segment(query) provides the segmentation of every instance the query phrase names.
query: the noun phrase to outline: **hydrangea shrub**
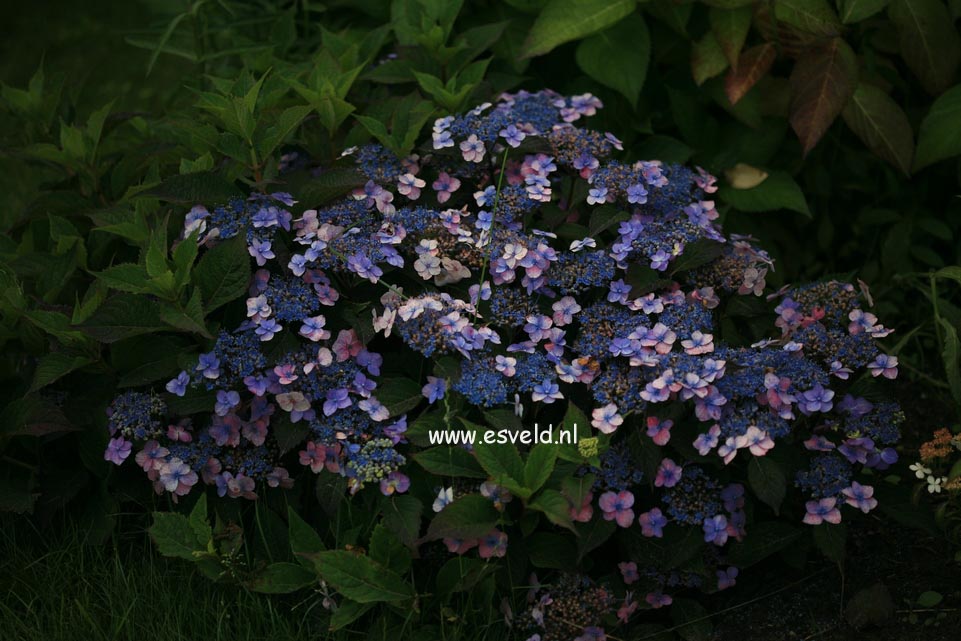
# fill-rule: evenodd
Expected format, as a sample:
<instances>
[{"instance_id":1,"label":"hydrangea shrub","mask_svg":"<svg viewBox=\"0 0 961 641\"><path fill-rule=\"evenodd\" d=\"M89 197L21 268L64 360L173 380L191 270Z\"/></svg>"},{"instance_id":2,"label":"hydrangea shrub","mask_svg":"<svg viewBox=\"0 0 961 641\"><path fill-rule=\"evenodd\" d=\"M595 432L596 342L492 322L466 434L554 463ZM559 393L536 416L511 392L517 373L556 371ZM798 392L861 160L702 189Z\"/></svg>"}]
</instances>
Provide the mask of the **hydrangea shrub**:
<instances>
[{"instance_id":1,"label":"hydrangea shrub","mask_svg":"<svg viewBox=\"0 0 961 641\"><path fill-rule=\"evenodd\" d=\"M204 353L161 389L124 392L110 406L108 461L140 466L157 492L182 497L209 485L218 496L252 500L317 476L344 479L347 493L378 492L413 508L414 532L399 537L414 554L494 560L516 552L542 573L563 570L555 581L537 582L513 622L532 639L604 638L605 631L697 589L710 592L732 587L741 569L797 540L802 531L784 522L816 526L821 542L847 515L876 508L872 477L895 461L902 412L879 391L898 371L897 358L881 351L877 341L889 333L871 312L867 288L832 280L768 291L773 259L749 236L724 233L714 199L715 179L702 169L653 161L628 162L616 136L579 126L602 106L598 98L542 92L512 94L434 123L430 142L403 159L375 144L346 150L336 167L315 167L297 151L282 156L282 169L311 173L315 182L341 188L342 197L315 203L309 190L251 194L247 200L198 204L185 214L181 244L210 262L250 262L246 298L226 302L225 324ZM553 433L577 427L578 442L436 444L438 431L518 430L548 425ZM316 568L348 600L360 600L336 574L341 557L328 556ZM749 545L753 534L777 539L763 548ZM208 288L215 296L232 287L225 282Z\"/></svg>"}]
</instances>

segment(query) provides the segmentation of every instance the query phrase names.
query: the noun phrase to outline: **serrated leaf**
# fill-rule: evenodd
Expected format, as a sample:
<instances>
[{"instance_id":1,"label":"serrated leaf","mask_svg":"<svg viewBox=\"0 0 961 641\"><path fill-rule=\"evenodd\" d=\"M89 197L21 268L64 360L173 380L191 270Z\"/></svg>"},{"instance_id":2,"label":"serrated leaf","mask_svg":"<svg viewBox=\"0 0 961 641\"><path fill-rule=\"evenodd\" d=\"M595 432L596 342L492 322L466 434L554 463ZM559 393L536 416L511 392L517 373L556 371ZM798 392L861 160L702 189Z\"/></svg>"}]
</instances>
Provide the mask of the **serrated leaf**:
<instances>
[{"instance_id":1,"label":"serrated leaf","mask_svg":"<svg viewBox=\"0 0 961 641\"><path fill-rule=\"evenodd\" d=\"M359 603L391 602L406 601L414 598L416 594L411 586L390 570L366 556L342 550L331 550L317 553L311 556L317 571L323 579L332 585L344 596Z\"/></svg>"},{"instance_id":2,"label":"serrated leaf","mask_svg":"<svg viewBox=\"0 0 961 641\"><path fill-rule=\"evenodd\" d=\"M306 562L303 556L322 551L326 549L320 536L292 507L288 506L288 534L291 550L297 560L302 563Z\"/></svg>"},{"instance_id":3,"label":"serrated leaf","mask_svg":"<svg viewBox=\"0 0 961 641\"><path fill-rule=\"evenodd\" d=\"M208 313L231 301L245 296L251 276L250 258L243 238L237 236L215 246L206 252L197 264L193 272L194 283L198 287Z\"/></svg>"},{"instance_id":4,"label":"serrated leaf","mask_svg":"<svg viewBox=\"0 0 961 641\"><path fill-rule=\"evenodd\" d=\"M526 488L533 492L538 491L552 474L557 456L557 445L552 443L539 443L532 448L525 463L523 480Z\"/></svg>"},{"instance_id":5,"label":"serrated leaf","mask_svg":"<svg viewBox=\"0 0 961 641\"><path fill-rule=\"evenodd\" d=\"M335 631L339 630L352 623L368 612L372 608L374 607L375 603L359 603L355 601L348 600L344 600L332 614L330 620L330 630Z\"/></svg>"},{"instance_id":6,"label":"serrated leaf","mask_svg":"<svg viewBox=\"0 0 961 641\"><path fill-rule=\"evenodd\" d=\"M961 341L955 328L947 319L939 317L938 321L944 334L944 341L942 355L947 381L952 397L956 403L961 404Z\"/></svg>"},{"instance_id":7,"label":"serrated leaf","mask_svg":"<svg viewBox=\"0 0 961 641\"><path fill-rule=\"evenodd\" d=\"M488 444L481 441L474 444L474 452L479 463L490 476L493 482L524 498L529 497L531 493L524 485L524 466L521 458L514 444Z\"/></svg>"},{"instance_id":8,"label":"serrated leaf","mask_svg":"<svg viewBox=\"0 0 961 641\"><path fill-rule=\"evenodd\" d=\"M779 521L754 523L748 530L747 534L743 541L734 544L729 548L728 561L732 564L742 568L748 567L789 546L800 537L802 533L800 529Z\"/></svg>"},{"instance_id":9,"label":"serrated leaf","mask_svg":"<svg viewBox=\"0 0 961 641\"><path fill-rule=\"evenodd\" d=\"M401 415L417 407L424 399L421 386L410 378L383 378L376 389L376 397L388 410L390 417Z\"/></svg>"},{"instance_id":10,"label":"serrated leaf","mask_svg":"<svg viewBox=\"0 0 961 641\"><path fill-rule=\"evenodd\" d=\"M841 25L839 19L827 0L777 0L774 4L775 15L778 21L786 23L803 32L820 36L835 36L841 33Z\"/></svg>"},{"instance_id":11,"label":"serrated leaf","mask_svg":"<svg viewBox=\"0 0 961 641\"><path fill-rule=\"evenodd\" d=\"M414 497L405 495L393 495L388 501L383 510L383 524L392 531L403 544L413 549L417 548L416 543L420 536L421 518L423 506L420 500Z\"/></svg>"},{"instance_id":12,"label":"serrated leaf","mask_svg":"<svg viewBox=\"0 0 961 641\"><path fill-rule=\"evenodd\" d=\"M764 43L745 50L740 56L737 68L732 68L728 73L725 79L725 93L732 105L736 105L747 93L770 69L777 55L775 46L771 43Z\"/></svg>"},{"instance_id":13,"label":"serrated leaf","mask_svg":"<svg viewBox=\"0 0 961 641\"><path fill-rule=\"evenodd\" d=\"M521 50L521 58L528 58L545 54L561 44L591 35L612 25L629 15L635 9L635 0L550 0L539 14L533 25Z\"/></svg>"},{"instance_id":14,"label":"serrated leaf","mask_svg":"<svg viewBox=\"0 0 961 641\"><path fill-rule=\"evenodd\" d=\"M779 514L780 507L786 494L787 480L779 465L772 459L768 457L755 457L750 460L748 467L748 477L751 488L760 499L774 510L775 514Z\"/></svg>"},{"instance_id":15,"label":"serrated leaf","mask_svg":"<svg viewBox=\"0 0 961 641\"><path fill-rule=\"evenodd\" d=\"M224 203L233 198L243 197L243 193L232 183L228 181L219 174L214 172L203 172L171 176L161 182L161 184L142 193L165 201L191 205L202 203Z\"/></svg>"},{"instance_id":16,"label":"serrated leaf","mask_svg":"<svg viewBox=\"0 0 961 641\"><path fill-rule=\"evenodd\" d=\"M854 53L846 42L839 38L835 38L825 45L808 52L796 62L790 78L790 83L792 94L790 106L790 124L800 139L804 154L808 153L817 143L843 109L853 94L857 83L857 61Z\"/></svg>"},{"instance_id":17,"label":"serrated leaf","mask_svg":"<svg viewBox=\"0 0 961 641\"><path fill-rule=\"evenodd\" d=\"M839 11L841 20L844 24L850 24L860 22L884 9L888 4L890 0L839 0L840 7Z\"/></svg>"},{"instance_id":18,"label":"serrated leaf","mask_svg":"<svg viewBox=\"0 0 961 641\"><path fill-rule=\"evenodd\" d=\"M724 186L719 192L722 200L737 209L749 212L760 212L787 209L811 216L803 192L791 176L784 172L774 171L762 182L757 186L751 189L735 189Z\"/></svg>"},{"instance_id":19,"label":"serrated leaf","mask_svg":"<svg viewBox=\"0 0 961 641\"><path fill-rule=\"evenodd\" d=\"M251 591L267 594L288 594L307 587L317 581L317 573L299 564L287 562L276 562L270 564L251 581L246 584Z\"/></svg>"},{"instance_id":20,"label":"serrated leaf","mask_svg":"<svg viewBox=\"0 0 961 641\"><path fill-rule=\"evenodd\" d=\"M813 535L815 543L817 547L825 557L836 563L843 563L845 557L845 553L847 533L846 527L843 523L839 524L822 523L813 527Z\"/></svg>"},{"instance_id":21,"label":"serrated leaf","mask_svg":"<svg viewBox=\"0 0 961 641\"><path fill-rule=\"evenodd\" d=\"M462 477L482 479L488 478L488 474L480 465L474 456L462 448L447 446L438 446L417 453L413 455L414 460L431 473L439 476Z\"/></svg>"},{"instance_id":22,"label":"serrated leaf","mask_svg":"<svg viewBox=\"0 0 961 641\"><path fill-rule=\"evenodd\" d=\"M93 274L97 278L112 289L132 293L141 293L145 291L149 278L147 273L142 265L131 263L124 263L111 266L104 270Z\"/></svg>"},{"instance_id":23,"label":"serrated leaf","mask_svg":"<svg viewBox=\"0 0 961 641\"><path fill-rule=\"evenodd\" d=\"M579 67L594 80L617 91L627 98L631 105L635 107L646 78L650 55L650 36L642 14L636 13L630 15L609 28L585 39L579 44L576 53L576 61Z\"/></svg>"},{"instance_id":24,"label":"serrated leaf","mask_svg":"<svg viewBox=\"0 0 961 641\"><path fill-rule=\"evenodd\" d=\"M961 58L961 37L947 8L941 0L892 0L888 14L898 33L902 57L927 91L933 95L940 94L952 83Z\"/></svg>"},{"instance_id":25,"label":"serrated leaf","mask_svg":"<svg viewBox=\"0 0 961 641\"><path fill-rule=\"evenodd\" d=\"M435 540L443 538L473 539L483 537L493 529L499 520L499 513L494 507L492 501L478 494L469 494L457 498L436 515L431 522L426 536L426 540Z\"/></svg>"},{"instance_id":26,"label":"serrated leaf","mask_svg":"<svg viewBox=\"0 0 961 641\"><path fill-rule=\"evenodd\" d=\"M699 86L712 77L719 75L728 67L729 63L717 38L712 31L708 31L701 39L692 46L691 53L691 65L692 73L695 83Z\"/></svg>"},{"instance_id":27,"label":"serrated leaf","mask_svg":"<svg viewBox=\"0 0 961 641\"><path fill-rule=\"evenodd\" d=\"M567 499L558 491L550 489L546 489L540 493L528 504L528 508L542 512L548 519L551 523L574 531L573 521L570 514L570 505Z\"/></svg>"},{"instance_id":28,"label":"serrated leaf","mask_svg":"<svg viewBox=\"0 0 961 641\"><path fill-rule=\"evenodd\" d=\"M52 352L44 355L38 360L30 390L32 392L51 384L70 373L87 365L94 362L94 359L84 356L74 356L61 352Z\"/></svg>"},{"instance_id":29,"label":"serrated leaf","mask_svg":"<svg viewBox=\"0 0 961 641\"><path fill-rule=\"evenodd\" d=\"M204 551L206 543L200 544L187 517L178 513L154 512L154 522L148 530L160 553L165 556L180 558L191 561L195 560L194 552Z\"/></svg>"},{"instance_id":30,"label":"serrated leaf","mask_svg":"<svg viewBox=\"0 0 961 641\"><path fill-rule=\"evenodd\" d=\"M166 328L160 317L160 309L157 303L143 296L123 293L109 298L85 321L78 326L86 333L103 343L110 343L142 334L157 332Z\"/></svg>"},{"instance_id":31,"label":"serrated leaf","mask_svg":"<svg viewBox=\"0 0 961 641\"><path fill-rule=\"evenodd\" d=\"M927 115L921 123L915 155L913 169L917 171L934 163L961 154L961 129L958 125L961 120L961 85L957 85L947 91L934 101Z\"/></svg>"},{"instance_id":32,"label":"serrated leaf","mask_svg":"<svg viewBox=\"0 0 961 641\"><path fill-rule=\"evenodd\" d=\"M733 9L726 9L710 8L709 15L711 29L722 51L732 68L737 68L740 54L750 28L753 11L751 7L746 6Z\"/></svg>"},{"instance_id":33,"label":"serrated leaf","mask_svg":"<svg viewBox=\"0 0 961 641\"><path fill-rule=\"evenodd\" d=\"M906 114L889 96L876 87L861 82L842 113L845 122L871 151L894 166L907 176L910 176L914 145L914 136Z\"/></svg>"}]
</instances>

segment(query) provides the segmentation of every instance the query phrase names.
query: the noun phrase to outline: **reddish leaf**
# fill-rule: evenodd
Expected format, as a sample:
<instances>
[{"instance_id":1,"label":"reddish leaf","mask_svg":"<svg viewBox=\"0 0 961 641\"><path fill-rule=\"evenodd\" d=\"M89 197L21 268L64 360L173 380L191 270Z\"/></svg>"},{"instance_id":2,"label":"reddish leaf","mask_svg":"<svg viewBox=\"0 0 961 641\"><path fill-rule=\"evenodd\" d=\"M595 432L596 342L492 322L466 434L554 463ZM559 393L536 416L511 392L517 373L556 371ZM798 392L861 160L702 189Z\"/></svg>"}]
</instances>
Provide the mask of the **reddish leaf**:
<instances>
[{"instance_id":1,"label":"reddish leaf","mask_svg":"<svg viewBox=\"0 0 961 641\"><path fill-rule=\"evenodd\" d=\"M813 148L842 110L853 94L857 81L857 62L855 54L841 38L835 38L827 44L810 52L796 63L790 78L792 93L790 112L790 123L800 140L805 155Z\"/></svg>"},{"instance_id":2,"label":"reddish leaf","mask_svg":"<svg viewBox=\"0 0 961 641\"><path fill-rule=\"evenodd\" d=\"M725 92L732 105L737 103L768 71L775 60L776 54L775 46L770 43L765 43L746 50L741 54L737 69L731 69L725 80Z\"/></svg>"}]
</instances>

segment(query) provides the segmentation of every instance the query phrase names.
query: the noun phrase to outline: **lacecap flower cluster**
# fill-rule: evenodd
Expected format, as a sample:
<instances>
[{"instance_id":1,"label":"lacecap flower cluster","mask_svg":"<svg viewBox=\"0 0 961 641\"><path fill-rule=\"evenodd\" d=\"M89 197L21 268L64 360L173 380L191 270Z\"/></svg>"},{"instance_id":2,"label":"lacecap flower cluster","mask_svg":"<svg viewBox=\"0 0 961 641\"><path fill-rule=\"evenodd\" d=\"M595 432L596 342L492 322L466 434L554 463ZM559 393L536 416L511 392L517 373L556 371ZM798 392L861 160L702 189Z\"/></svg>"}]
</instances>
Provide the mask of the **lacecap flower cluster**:
<instances>
[{"instance_id":1,"label":"lacecap flower cluster","mask_svg":"<svg viewBox=\"0 0 961 641\"><path fill-rule=\"evenodd\" d=\"M342 160L363 175L364 184L336 203L298 213L290 193L259 194L210 208L199 204L186 215L183 240L209 247L240 235L257 267L246 299L246 322L220 334L196 364L166 384L167 394L182 396L191 388L215 392L216 402L202 424L169 416L164 397L154 392L127 392L111 406L108 459L119 464L132 454L159 491L183 495L202 480L226 496L255 498L257 486L289 487L291 463L346 477L352 492L374 482L384 494L407 491L407 414L396 415L377 398L383 359L452 358L460 363L456 376L425 376L422 406L456 398L478 408L551 406L576 396L590 399L591 426L612 443L592 470L594 491L570 509L576 521L590 520L595 509L620 526L657 538L669 522L702 529L705 540L720 546L745 534L744 487L715 480L710 470L744 456L763 457L782 439L804 444L810 465L793 480L808 496L805 523L839 522L843 506L867 512L876 506L872 488L855 479L859 468L883 469L894 461L902 414L895 403L870 401L850 391L857 376L895 378L898 359L880 351L875 340L889 333L868 310L866 290L833 280L767 294L774 307L768 338L747 346L724 341L718 307L736 297L764 297L772 260L750 237L722 233L714 200L715 179L702 169L655 161L625 162L616 136L576 126L602 106L598 98L542 92L510 94L460 115L437 119L422 154L399 158L377 144L346 150ZM652 446L667 446L679 415L697 424L696 460L662 458L654 479L642 479L638 464L618 442L620 432L637 423ZM382 294L370 319L383 353L372 352L354 326L333 320L362 280L375 284ZM278 421L307 427L296 455L284 456L275 428ZM634 502L640 483L652 484L659 498L647 506ZM506 533L495 533L486 547L506 545Z\"/></svg>"}]
</instances>

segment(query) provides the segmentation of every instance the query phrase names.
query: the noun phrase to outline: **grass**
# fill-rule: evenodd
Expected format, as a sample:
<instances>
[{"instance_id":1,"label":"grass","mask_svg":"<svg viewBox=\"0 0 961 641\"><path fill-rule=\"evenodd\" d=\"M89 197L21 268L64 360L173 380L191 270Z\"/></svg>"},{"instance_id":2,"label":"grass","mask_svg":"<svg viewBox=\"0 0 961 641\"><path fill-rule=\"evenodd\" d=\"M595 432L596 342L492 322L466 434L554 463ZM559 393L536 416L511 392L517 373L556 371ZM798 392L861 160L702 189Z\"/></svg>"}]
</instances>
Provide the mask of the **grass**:
<instances>
[{"instance_id":1,"label":"grass","mask_svg":"<svg viewBox=\"0 0 961 641\"><path fill-rule=\"evenodd\" d=\"M316 596L300 594L290 598L268 597L231 586L218 585L207 580L186 563L157 556L146 537L127 547L89 545L75 529L48 541L41 533L21 526L0 529L0 625L4 638L20 641L72 641L153 640L202 639L206 641L228 641L328 639L327 617Z\"/></svg>"}]
</instances>

